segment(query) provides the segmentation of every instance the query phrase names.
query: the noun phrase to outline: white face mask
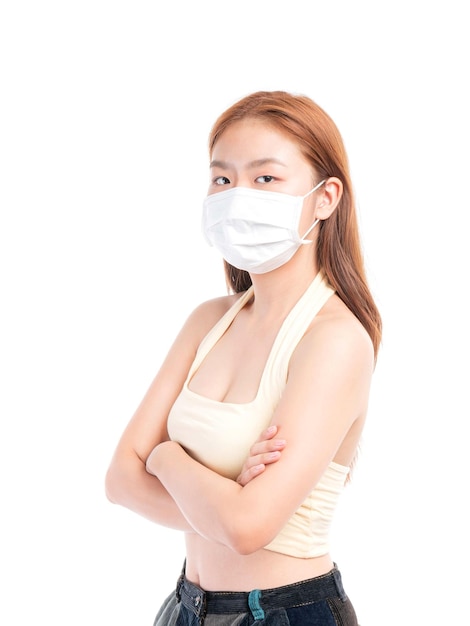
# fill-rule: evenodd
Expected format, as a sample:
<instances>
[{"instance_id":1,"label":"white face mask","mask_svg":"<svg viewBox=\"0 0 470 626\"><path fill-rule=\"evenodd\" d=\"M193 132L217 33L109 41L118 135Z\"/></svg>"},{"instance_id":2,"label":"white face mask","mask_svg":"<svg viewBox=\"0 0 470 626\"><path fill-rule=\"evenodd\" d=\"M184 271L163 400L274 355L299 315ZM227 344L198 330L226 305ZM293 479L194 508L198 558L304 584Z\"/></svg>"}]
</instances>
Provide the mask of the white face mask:
<instances>
[{"instance_id":1,"label":"white face mask","mask_svg":"<svg viewBox=\"0 0 470 626\"><path fill-rule=\"evenodd\" d=\"M306 237L318 223L318 218L301 238L298 231L304 199L320 187L326 181L323 180L304 196L295 196L283 193L236 187L207 196L203 204L202 228L207 241L219 251L225 260L236 268L256 274L261 274L276 269L290 260L301 245L312 243Z\"/></svg>"}]
</instances>

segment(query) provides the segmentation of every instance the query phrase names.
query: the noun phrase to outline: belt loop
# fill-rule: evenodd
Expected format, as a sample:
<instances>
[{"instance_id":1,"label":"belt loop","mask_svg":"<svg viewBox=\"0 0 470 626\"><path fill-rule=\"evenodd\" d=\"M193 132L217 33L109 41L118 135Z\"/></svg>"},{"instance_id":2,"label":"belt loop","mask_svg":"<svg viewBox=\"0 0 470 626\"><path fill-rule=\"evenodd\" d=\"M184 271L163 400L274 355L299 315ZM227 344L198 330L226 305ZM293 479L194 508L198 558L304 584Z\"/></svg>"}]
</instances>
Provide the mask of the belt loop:
<instances>
[{"instance_id":1,"label":"belt loop","mask_svg":"<svg viewBox=\"0 0 470 626\"><path fill-rule=\"evenodd\" d=\"M249 607L251 611L253 618L257 621L262 620L266 617L263 609L260 604L261 592L259 589L254 589L249 593L248 600Z\"/></svg>"},{"instance_id":2,"label":"belt loop","mask_svg":"<svg viewBox=\"0 0 470 626\"><path fill-rule=\"evenodd\" d=\"M181 600L181 589L183 585L185 576L185 572L186 558L185 560L180 575L177 581L176 590L176 597L178 604Z\"/></svg>"},{"instance_id":3,"label":"belt loop","mask_svg":"<svg viewBox=\"0 0 470 626\"><path fill-rule=\"evenodd\" d=\"M205 620L207 609L207 604L206 593L203 593L202 597L200 610L198 614L198 617L200 626L203 626Z\"/></svg>"},{"instance_id":4,"label":"belt loop","mask_svg":"<svg viewBox=\"0 0 470 626\"><path fill-rule=\"evenodd\" d=\"M347 600L347 596L344 589L340 572L336 564L334 564L333 575L333 576L337 590L341 600L344 602Z\"/></svg>"}]
</instances>

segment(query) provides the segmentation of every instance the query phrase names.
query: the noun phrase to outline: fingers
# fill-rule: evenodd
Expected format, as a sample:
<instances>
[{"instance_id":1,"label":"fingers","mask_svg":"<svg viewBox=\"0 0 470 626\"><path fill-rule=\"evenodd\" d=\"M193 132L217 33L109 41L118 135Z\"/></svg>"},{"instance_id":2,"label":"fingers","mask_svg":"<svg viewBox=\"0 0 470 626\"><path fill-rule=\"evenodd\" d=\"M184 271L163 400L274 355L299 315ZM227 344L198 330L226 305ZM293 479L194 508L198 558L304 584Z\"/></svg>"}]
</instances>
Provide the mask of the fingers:
<instances>
[{"instance_id":1,"label":"fingers","mask_svg":"<svg viewBox=\"0 0 470 626\"><path fill-rule=\"evenodd\" d=\"M278 431L278 427L273 425L261 433L260 437L251 448L249 456L245 462L237 479L238 483L244 486L254 478L264 472L267 465L277 462L281 456L281 452L285 447L286 441L282 439L274 438Z\"/></svg>"},{"instance_id":2,"label":"fingers","mask_svg":"<svg viewBox=\"0 0 470 626\"><path fill-rule=\"evenodd\" d=\"M272 452L279 451L285 448L286 442L284 439L263 438L264 432L259 439L250 449L250 459ZM271 436L272 438L277 431L277 428L276 429Z\"/></svg>"},{"instance_id":3,"label":"fingers","mask_svg":"<svg viewBox=\"0 0 470 626\"><path fill-rule=\"evenodd\" d=\"M275 463L281 456L281 450L276 450L274 451L268 452L254 456L250 456L245 463L240 474L236 480L240 484L244 486L254 478L263 472L268 464Z\"/></svg>"},{"instance_id":4,"label":"fingers","mask_svg":"<svg viewBox=\"0 0 470 626\"><path fill-rule=\"evenodd\" d=\"M245 462L241 471L244 472L248 470L252 470L257 467L267 465L276 462L280 458L281 452L280 450L273 450L275 451L266 452L259 454L255 455L251 455Z\"/></svg>"},{"instance_id":5,"label":"fingers","mask_svg":"<svg viewBox=\"0 0 470 626\"><path fill-rule=\"evenodd\" d=\"M279 428L275 425L271 425L261 433L257 441L258 442L259 442L270 439L275 436Z\"/></svg>"},{"instance_id":6,"label":"fingers","mask_svg":"<svg viewBox=\"0 0 470 626\"><path fill-rule=\"evenodd\" d=\"M254 478L263 472L265 468L265 464L259 464L245 470L237 477L236 482L243 486L247 484Z\"/></svg>"}]
</instances>

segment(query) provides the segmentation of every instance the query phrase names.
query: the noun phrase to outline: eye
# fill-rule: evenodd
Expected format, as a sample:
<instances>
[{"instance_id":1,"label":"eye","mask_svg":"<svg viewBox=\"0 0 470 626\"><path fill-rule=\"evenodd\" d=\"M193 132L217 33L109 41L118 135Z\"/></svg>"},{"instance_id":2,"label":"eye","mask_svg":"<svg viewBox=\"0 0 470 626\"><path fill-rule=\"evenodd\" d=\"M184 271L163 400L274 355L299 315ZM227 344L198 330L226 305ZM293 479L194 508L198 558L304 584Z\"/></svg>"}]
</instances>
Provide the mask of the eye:
<instances>
[{"instance_id":1,"label":"eye","mask_svg":"<svg viewBox=\"0 0 470 626\"><path fill-rule=\"evenodd\" d=\"M255 180L255 182L260 182L258 183L265 184L271 182L275 180L274 176L268 175L264 175L257 177Z\"/></svg>"},{"instance_id":2,"label":"eye","mask_svg":"<svg viewBox=\"0 0 470 626\"><path fill-rule=\"evenodd\" d=\"M230 180L227 177L223 176L219 176L215 178L214 177L213 183L216 185L223 185L230 184Z\"/></svg>"}]
</instances>

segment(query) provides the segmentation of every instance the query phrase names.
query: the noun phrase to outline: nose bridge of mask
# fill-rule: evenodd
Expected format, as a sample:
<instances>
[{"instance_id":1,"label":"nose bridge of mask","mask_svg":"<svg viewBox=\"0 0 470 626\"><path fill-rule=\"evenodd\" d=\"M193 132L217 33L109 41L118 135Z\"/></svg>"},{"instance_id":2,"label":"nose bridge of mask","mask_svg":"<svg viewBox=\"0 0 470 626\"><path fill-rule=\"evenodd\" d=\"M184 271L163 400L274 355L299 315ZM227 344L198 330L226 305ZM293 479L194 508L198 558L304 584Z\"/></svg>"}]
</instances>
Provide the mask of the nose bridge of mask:
<instances>
[{"instance_id":1,"label":"nose bridge of mask","mask_svg":"<svg viewBox=\"0 0 470 626\"><path fill-rule=\"evenodd\" d=\"M301 243L304 245L312 243L312 241L310 240L305 240L305 238L313 229L318 223L320 221L318 217L313 223L307 230L301 238ZM304 199L310 195L320 187L326 182L326 179L323 179L306 194L303 196L303 200Z\"/></svg>"}]
</instances>

